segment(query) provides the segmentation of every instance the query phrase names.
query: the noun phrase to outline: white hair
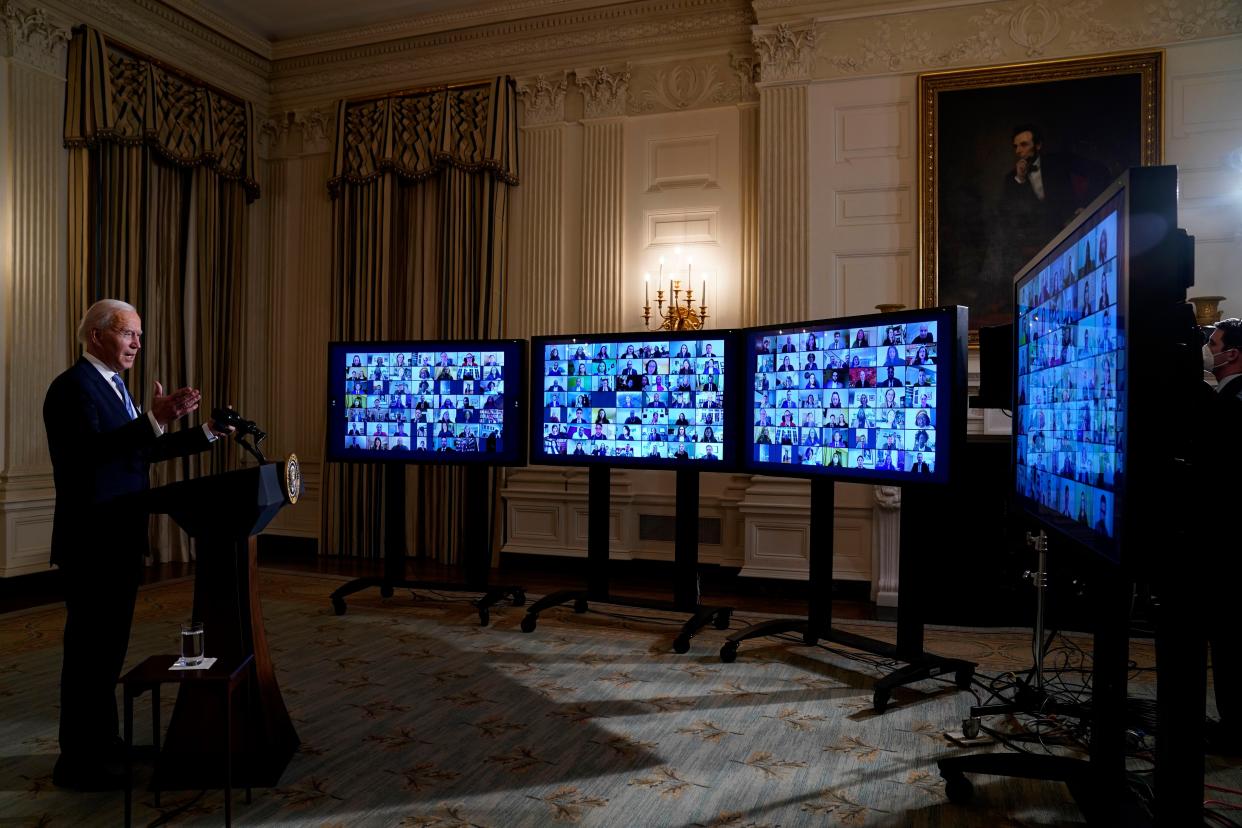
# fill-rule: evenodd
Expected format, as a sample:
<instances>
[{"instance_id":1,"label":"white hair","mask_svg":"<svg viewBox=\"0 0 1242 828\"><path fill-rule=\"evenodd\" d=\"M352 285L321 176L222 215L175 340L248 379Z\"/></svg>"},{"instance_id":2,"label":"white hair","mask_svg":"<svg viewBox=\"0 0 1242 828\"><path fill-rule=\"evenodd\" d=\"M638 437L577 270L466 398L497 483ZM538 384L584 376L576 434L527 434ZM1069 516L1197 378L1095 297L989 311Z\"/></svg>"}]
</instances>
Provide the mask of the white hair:
<instances>
[{"instance_id":1,"label":"white hair","mask_svg":"<svg viewBox=\"0 0 1242 828\"><path fill-rule=\"evenodd\" d=\"M123 301L112 299L103 299L94 303L88 308L77 329L77 339L81 344L86 345L91 331L96 330L102 330L111 326L119 313L129 312L137 314L137 308Z\"/></svg>"}]
</instances>

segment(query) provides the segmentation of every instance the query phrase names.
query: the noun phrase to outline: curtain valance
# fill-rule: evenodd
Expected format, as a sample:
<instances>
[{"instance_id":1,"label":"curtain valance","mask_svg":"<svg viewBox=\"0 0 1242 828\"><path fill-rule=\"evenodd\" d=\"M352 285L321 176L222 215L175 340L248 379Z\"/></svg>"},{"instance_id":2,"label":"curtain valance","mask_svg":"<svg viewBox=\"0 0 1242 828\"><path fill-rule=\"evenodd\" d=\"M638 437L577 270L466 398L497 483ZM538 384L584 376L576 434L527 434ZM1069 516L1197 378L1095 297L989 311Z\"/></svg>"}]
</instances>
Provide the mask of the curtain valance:
<instances>
[{"instance_id":1,"label":"curtain valance","mask_svg":"<svg viewBox=\"0 0 1242 828\"><path fill-rule=\"evenodd\" d=\"M491 83L355 101L343 101L339 104L330 193L336 198L343 183L364 183L390 171L404 179L417 181L437 174L442 167L451 166L467 171L486 171L511 186L518 182L517 121L516 90L509 77L497 77Z\"/></svg>"},{"instance_id":2,"label":"curtain valance","mask_svg":"<svg viewBox=\"0 0 1242 828\"><path fill-rule=\"evenodd\" d=\"M259 197L259 186L255 173L253 110L250 103L220 92L203 83L142 56L131 54L122 46L108 41L100 31L83 26L76 29L70 47L68 71L69 91L65 113L65 144L68 148L91 146L101 142L147 146L168 162L182 166L208 166L223 178L240 181L250 202Z\"/></svg>"}]
</instances>

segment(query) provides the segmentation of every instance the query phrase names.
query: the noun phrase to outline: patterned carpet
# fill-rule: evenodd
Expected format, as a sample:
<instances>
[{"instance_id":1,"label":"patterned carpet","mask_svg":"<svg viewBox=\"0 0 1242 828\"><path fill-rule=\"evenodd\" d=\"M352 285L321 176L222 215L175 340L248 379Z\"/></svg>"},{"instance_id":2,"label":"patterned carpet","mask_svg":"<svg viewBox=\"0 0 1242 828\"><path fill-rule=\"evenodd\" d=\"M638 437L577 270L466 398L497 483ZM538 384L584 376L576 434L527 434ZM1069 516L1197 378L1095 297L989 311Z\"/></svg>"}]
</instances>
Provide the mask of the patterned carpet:
<instances>
[{"instance_id":1,"label":"patterned carpet","mask_svg":"<svg viewBox=\"0 0 1242 828\"><path fill-rule=\"evenodd\" d=\"M769 639L744 643L737 663L723 665L716 656L725 633L708 629L680 657L669 650L679 620L644 611L649 621L567 610L545 613L533 635L520 633L521 608L497 607L489 628L479 628L474 610L462 601L410 600L407 592L385 601L373 590L351 597L347 616L335 617L326 598L341 578L263 571L262 591L268 634L279 679L303 743L276 789L255 790L252 804L235 800L234 820L241 825L496 827L568 824L607 826L717 826L888 825L937 826L1074 825L1081 819L1062 784L976 778L976 801L966 809L947 803L934 760L957 752L942 736L965 716L973 697L934 680L897 693L888 714L877 716L870 709L873 668L826 651ZM52 787L63 609L51 607L0 616L0 699L6 712L0 725L0 826L121 825L121 794L73 794ZM179 621L189 615L192 583L184 579L142 589L128 661L174 650ZM1029 661L1029 634L1021 631L930 629L927 649L976 661L988 672L1023 669ZM135 824L147 825L169 814L177 825L220 825L224 801L219 791L166 793L158 810L145 787L136 792ZM892 626L877 622L841 622L841 628L878 637L892 636ZM1218 778L1237 787L1242 771L1237 765L1218 768ZM143 695L134 713L137 724L150 721ZM1137 646L1131 658L1150 665L1151 653Z\"/></svg>"}]
</instances>

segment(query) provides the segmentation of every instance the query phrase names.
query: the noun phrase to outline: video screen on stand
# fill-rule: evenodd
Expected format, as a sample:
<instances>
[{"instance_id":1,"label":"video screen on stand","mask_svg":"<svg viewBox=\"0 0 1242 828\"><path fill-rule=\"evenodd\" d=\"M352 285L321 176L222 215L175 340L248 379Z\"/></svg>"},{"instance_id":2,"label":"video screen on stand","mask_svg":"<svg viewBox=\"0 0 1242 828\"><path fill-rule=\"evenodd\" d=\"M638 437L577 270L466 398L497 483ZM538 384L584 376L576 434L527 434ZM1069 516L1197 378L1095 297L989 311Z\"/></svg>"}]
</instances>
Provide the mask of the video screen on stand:
<instances>
[{"instance_id":1,"label":"video screen on stand","mask_svg":"<svg viewBox=\"0 0 1242 828\"><path fill-rule=\"evenodd\" d=\"M518 340L485 341L381 342L333 342L329 347L328 459L334 461L387 461L413 463L516 465L524 463L526 431L522 418L525 392L525 342Z\"/></svg>"},{"instance_id":2,"label":"video screen on stand","mask_svg":"<svg viewBox=\"0 0 1242 828\"><path fill-rule=\"evenodd\" d=\"M730 331L695 331L535 338L532 342L532 384L540 409L532 418L532 463L601 464L660 468L697 467L719 471L735 462L730 438L733 386L734 337Z\"/></svg>"},{"instance_id":3,"label":"video screen on stand","mask_svg":"<svg viewBox=\"0 0 1242 828\"><path fill-rule=\"evenodd\" d=\"M1119 300L1125 262L1124 193L1118 193L1100 207L1016 281L1015 368L1015 485L1026 506L1072 535L1087 538L1103 549L1111 548L1117 525L1117 498L1125 461L1125 400L1126 318Z\"/></svg>"},{"instance_id":4,"label":"video screen on stand","mask_svg":"<svg viewBox=\"0 0 1242 828\"><path fill-rule=\"evenodd\" d=\"M743 466L756 473L831 477L862 482L939 483L947 481L959 435L964 435L965 308L948 307L763 327L745 331L747 395Z\"/></svg>"}]
</instances>

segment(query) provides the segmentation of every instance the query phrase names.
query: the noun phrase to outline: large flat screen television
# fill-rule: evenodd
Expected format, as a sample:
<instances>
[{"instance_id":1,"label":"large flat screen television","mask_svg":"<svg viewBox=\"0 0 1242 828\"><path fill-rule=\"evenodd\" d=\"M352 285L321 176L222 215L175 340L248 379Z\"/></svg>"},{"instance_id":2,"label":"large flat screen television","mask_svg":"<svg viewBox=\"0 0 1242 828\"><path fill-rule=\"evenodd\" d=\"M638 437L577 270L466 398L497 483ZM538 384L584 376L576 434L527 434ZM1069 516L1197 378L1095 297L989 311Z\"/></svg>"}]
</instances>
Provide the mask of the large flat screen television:
<instances>
[{"instance_id":1,"label":"large flat screen television","mask_svg":"<svg viewBox=\"0 0 1242 828\"><path fill-rule=\"evenodd\" d=\"M1159 514L1160 472L1153 472L1170 441L1168 420L1156 413L1169 410L1167 391L1174 379L1167 367L1170 341L1164 340L1170 313L1185 297L1183 253L1176 225L1176 172L1171 166L1133 169L1117 180L1015 276L1013 468L1015 493L1020 509L1046 527L1114 561L1118 560L1128 520L1139 521L1144 490L1152 500L1151 507Z\"/></svg>"},{"instance_id":2,"label":"large flat screen television","mask_svg":"<svg viewBox=\"0 0 1242 828\"><path fill-rule=\"evenodd\" d=\"M940 308L783 324L750 329L744 332L745 367L742 380L746 387L741 466L755 473L823 477L861 482L896 484L943 483L949 480L965 434L966 307Z\"/></svg>"},{"instance_id":3,"label":"large flat screen television","mask_svg":"<svg viewBox=\"0 0 1242 828\"><path fill-rule=\"evenodd\" d=\"M329 344L327 456L330 461L377 461L435 464L522 465L525 461L525 342L521 340L485 340L477 341L423 341L333 342Z\"/></svg>"},{"instance_id":4,"label":"large flat screen television","mask_svg":"<svg viewBox=\"0 0 1242 828\"><path fill-rule=\"evenodd\" d=\"M532 409L537 402L540 410L532 412L531 463L596 464L657 468L698 468L720 472L734 465L733 418L735 335L730 331L699 331L538 337L532 340Z\"/></svg>"}]
</instances>

